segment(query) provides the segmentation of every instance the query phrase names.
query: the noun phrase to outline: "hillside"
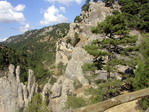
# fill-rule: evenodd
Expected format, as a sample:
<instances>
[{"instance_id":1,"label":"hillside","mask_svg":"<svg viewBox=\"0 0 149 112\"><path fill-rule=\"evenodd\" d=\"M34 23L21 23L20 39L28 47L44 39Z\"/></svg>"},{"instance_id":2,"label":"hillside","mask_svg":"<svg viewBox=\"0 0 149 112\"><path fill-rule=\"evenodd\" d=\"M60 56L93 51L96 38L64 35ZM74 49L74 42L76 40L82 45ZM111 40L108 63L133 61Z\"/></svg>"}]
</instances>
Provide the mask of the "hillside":
<instances>
[{"instance_id":1,"label":"hillside","mask_svg":"<svg viewBox=\"0 0 149 112\"><path fill-rule=\"evenodd\" d=\"M51 74L49 69L51 65L55 62L56 47L56 43L59 39L63 37L68 33L69 29L69 24L67 24L63 23L65 24L60 24L43 28L42 29L29 31L21 35L14 36L7 39L3 44L16 50L21 54L25 54L27 58L26 58L28 63L26 64L25 65L25 66L34 70L35 71L37 80L41 81L42 82L43 77L46 78L46 77L50 77L50 73ZM25 79L24 81L26 81Z\"/></svg>"},{"instance_id":2,"label":"hillside","mask_svg":"<svg viewBox=\"0 0 149 112\"><path fill-rule=\"evenodd\" d=\"M9 101L16 106L11 108L15 111L14 107L20 111L29 112L72 112L76 110L80 112L87 111L91 112L108 111L117 112L122 109L124 112L128 112L131 110L136 111L145 111L149 106L149 98L148 89L144 89L149 87L149 71L148 73L149 65L149 26L148 22L149 12L148 13L149 5L149 1L147 0L142 1L138 0L121 0L117 1L113 0L103 0L103 2L99 2L95 0L92 2L88 1L83 5L81 14L75 18L74 23L66 24L65 23L47 27L42 29L29 31L21 35L10 37L2 44L8 47L3 46L0 48L7 48L10 53L8 53L8 60L7 64L2 64L6 69L9 64L15 64L10 66L8 72L0 73L5 77L0 78L0 90L3 86L8 85L4 92L7 91L12 91L14 92L5 95L2 90L0 93L0 100L1 102L0 107L8 109L10 105L6 105ZM11 61L10 57L16 57L12 60L16 60L18 56L21 62ZM11 97L16 101L21 101L22 103L17 104L11 101ZM25 66L25 71L19 69L22 68L21 64ZM19 56L24 56L25 63L22 62L22 57ZM23 76L22 84L18 77L20 76L20 80ZM9 88L14 88L19 91L14 91ZM125 109L121 108L119 106L125 106ZM134 105L130 108L129 103ZM111 109L112 107L116 107L113 110ZM16 97L18 93L20 96ZM26 74L28 69L28 75ZM25 76L21 75L25 73ZM135 101L131 103L134 99ZM19 67L15 67L19 65Z\"/></svg>"}]
</instances>

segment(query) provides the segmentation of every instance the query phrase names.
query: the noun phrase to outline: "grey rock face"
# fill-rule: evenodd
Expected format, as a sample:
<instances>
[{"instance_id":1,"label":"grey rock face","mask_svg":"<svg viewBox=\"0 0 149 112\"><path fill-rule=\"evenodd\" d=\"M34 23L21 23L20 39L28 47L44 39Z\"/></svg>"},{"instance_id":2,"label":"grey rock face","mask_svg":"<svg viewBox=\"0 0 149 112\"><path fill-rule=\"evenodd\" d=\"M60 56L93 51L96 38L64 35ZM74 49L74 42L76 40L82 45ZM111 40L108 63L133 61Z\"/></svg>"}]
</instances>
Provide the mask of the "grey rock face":
<instances>
[{"instance_id":1,"label":"grey rock face","mask_svg":"<svg viewBox=\"0 0 149 112\"><path fill-rule=\"evenodd\" d=\"M49 105L51 108L53 112L66 112L65 108L64 110L65 104L65 103L67 100L67 95L71 93L74 89L73 85L73 81L68 78L64 76L61 76L58 80L53 86L50 91L51 91L50 99L50 103Z\"/></svg>"},{"instance_id":2,"label":"grey rock face","mask_svg":"<svg viewBox=\"0 0 149 112\"><path fill-rule=\"evenodd\" d=\"M18 66L15 71L15 69L14 65L10 65L9 68L9 72L5 76L0 78L0 112L18 112L20 108L22 108L26 106L27 106L28 101L29 101L35 92L36 91L32 91L35 90L35 86L29 86L32 88L27 89L26 85L24 85L24 84L20 82L20 67ZM35 81L36 80L31 80L36 78L33 76L31 77L29 77L30 85L35 85ZM30 93L28 92L31 91ZM16 74L15 72L16 70Z\"/></svg>"},{"instance_id":3,"label":"grey rock face","mask_svg":"<svg viewBox=\"0 0 149 112\"><path fill-rule=\"evenodd\" d=\"M144 112L149 112L149 107L148 109Z\"/></svg>"},{"instance_id":4,"label":"grey rock face","mask_svg":"<svg viewBox=\"0 0 149 112\"><path fill-rule=\"evenodd\" d=\"M81 15L82 15L83 22L85 22L87 24L92 24L96 25L98 21L99 22L100 22L104 20L106 16L110 15L112 11L113 10L108 7L105 7L105 3L101 2L95 3L96 2L91 2L90 4L89 11L87 12L83 11Z\"/></svg>"},{"instance_id":5,"label":"grey rock face","mask_svg":"<svg viewBox=\"0 0 149 112\"><path fill-rule=\"evenodd\" d=\"M82 71L82 66L84 63L88 63L92 61L92 56L89 55L83 48L77 47L76 47L73 52L72 54L72 58L68 63L65 74L67 77L73 80L77 80L76 79L80 81L82 84L83 85L88 85L88 81L85 77L84 79L84 75Z\"/></svg>"}]
</instances>

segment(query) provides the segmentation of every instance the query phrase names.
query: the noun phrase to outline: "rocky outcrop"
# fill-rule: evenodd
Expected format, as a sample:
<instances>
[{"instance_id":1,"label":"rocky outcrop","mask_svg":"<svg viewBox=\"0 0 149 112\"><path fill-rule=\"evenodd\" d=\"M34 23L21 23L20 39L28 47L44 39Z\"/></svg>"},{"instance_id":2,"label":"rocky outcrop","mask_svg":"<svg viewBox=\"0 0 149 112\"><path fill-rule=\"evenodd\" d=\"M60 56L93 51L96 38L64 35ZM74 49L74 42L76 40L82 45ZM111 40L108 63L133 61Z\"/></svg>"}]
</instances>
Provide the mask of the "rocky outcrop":
<instances>
[{"instance_id":1,"label":"rocky outcrop","mask_svg":"<svg viewBox=\"0 0 149 112\"><path fill-rule=\"evenodd\" d=\"M45 85L43 95L43 99L46 92L46 91L50 91L50 104L49 104L54 112L62 112L64 107L65 107L65 103L67 99L67 95L71 93L74 90L73 83L76 80L78 80L83 86L88 85L89 85L89 83L88 79L85 78L85 75L82 70L82 65L84 65L84 63L89 63L93 61L93 57L86 52L83 47L84 46L87 44L91 43L92 41L97 39L101 40L106 37L102 35L96 35L91 32L91 27L95 26L97 23L103 21L107 16L111 14L112 11L113 10L108 7L105 7L105 4L100 2L98 3L91 3L90 5L89 12L82 12L81 17L82 19L83 17L83 21L79 23L71 23L70 25L70 29L66 37L62 38L61 40L57 42L56 59L56 64L60 63L61 62L65 65L67 65L66 70L63 77L62 75L58 80L53 86L49 85L49 90L46 88L48 88L47 85ZM72 46L68 41L68 39L74 40L72 39L76 38L76 33L77 35L80 40L75 46Z\"/></svg>"},{"instance_id":2,"label":"rocky outcrop","mask_svg":"<svg viewBox=\"0 0 149 112\"><path fill-rule=\"evenodd\" d=\"M76 47L73 52L72 54L72 58L68 63L65 74L67 77L73 80L78 80L83 84L81 85L86 85L88 84L88 80L84 77L84 75L82 71L82 66L85 62L86 63L92 62L93 57L88 54L84 49L80 47Z\"/></svg>"},{"instance_id":3,"label":"rocky outcrop","mask_svg":"<svg viewBox=\"0 0 149 112\"><path fill-rule=\"evenodd\" d=\"M33 76L33 72L34 71L30 70L29 71L28 85L27 86L20 82L20 74L21 76L20 66L17 66L16 70L13 64L9 66L9 71L2 77L0 79L0 112L18 112L19 110L20 109L25 107L31 99L32 97L37 91L38 86L37 85L35 82L35 77Z\"/></svg>"},{"instance_id":4,"label":"rocky outcrop","mask_svg":"<svg viewBox=\"0 0 149 112\"><path fill-rule=\"evenodd\" d=\"M67 100L67 95L71 93L72 93L72 92L74 89L73 85L73 81L68 78L64 76L61 76L55 84L54 82L54 85L48 90L50 91L49 96L50 101L49 106L52 110L54 112L64 112L67 111L63 108L65 108L65 103Z\"/></svg>"},{"instance_id":5,"label":"rocky outcrop","mask_svg":"<svg viewBox=\"0 0 149 112\"><path fill-rule=\"evenodd\" d=\"M101 2L95 3L96 2L91 2L90 4L89 11L83 11L81 14L81 18L83 19L82 23L83 22L87 24L91 24L95 25L99 22L103 21L105 18L106 17L111 14L112 10L110 7L105 7L105 3Z\"/></svg>"}]
</instances>

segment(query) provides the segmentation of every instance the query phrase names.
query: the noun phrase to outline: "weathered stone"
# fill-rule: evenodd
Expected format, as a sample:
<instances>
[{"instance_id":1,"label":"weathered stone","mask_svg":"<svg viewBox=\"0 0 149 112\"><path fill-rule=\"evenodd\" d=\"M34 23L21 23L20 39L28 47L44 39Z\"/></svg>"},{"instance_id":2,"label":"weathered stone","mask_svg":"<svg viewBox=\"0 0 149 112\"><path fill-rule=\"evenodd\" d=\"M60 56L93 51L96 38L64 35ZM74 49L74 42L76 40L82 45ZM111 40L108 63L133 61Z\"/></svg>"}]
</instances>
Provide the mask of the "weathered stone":
<instances>
[{"instance_id":1,"label":"weathered stone","mask_svg":"<svg viewBox=\"0 0 149 112\"><path fill-rule=\"evenodd\" d=\"M95 71L96 76L97 75L95 79L96 80L107 80L107 73L108 75L107 71L103 70L97 70L98 71Z\"/></svg>"},{"instance_id":2,"label":"weathered stone","mask_svg":"<svg viewBox=\"0 0 149 112\"><path fill-rule=\"evenodd\" d=\"M149 106L148 109L144 112L149 112Z\"/></svg>"},{"instance_id":3,"label":"weathered stone","mask_svg":"<svg viewBox=\"0 0 149 112\"><path fill-rule=\"evenodd\" d=\"M29 76L28 74L28 84L27 88L30 95L33 85L36 86L34 85L35 83L35 79L33 70L29 69L28 72Z\"/></svg>"},{"instance_id":4,"label":"weathered stone","mask_svg":"<svg viewBox=\"0 0 149 112\"><path fill-rule=\"evenodd\" d=\"M63 107L65 107L65 103L67 100L67 95L71 93L74 89L73 85L73 81L67 78L68 77L61 76L58 80L53 86L51 90L52 95L52 99L50 99L50 104L49 104L52 109L53 112L66 112L65 108ZM57 89L59 90L56 90ZM54 96L56 97L53 97Z\"/></svg>"},{"instance_id":5,"label":"weathered stone","mask_svg":"<svg viewBox=\"0 0 149 112\"><path fill-rule=\"evenodd\" d=\"M17 66L16 71L16 78L17 82L20 82L20 66Z\"/></svg>"},{"instance_id":6,"label":"weathered stone","mask_svg":"<svg viewBox=\"0 0 149 112\"><path fill-rule=\"evenodd\" d=\"M83 72L82 71L82 65L85 63L91 62L92 60L92 56L89 55L83 48L77 47L76 47L73 52L72 54L72 58L68 63L65 74L67 77L73 80L77 80L76 79L80 81L82 84L83 85L88 85L88 81L84 76Z\"/></svg>"},{"instance_id":7,"label":"weathered stone","mask_svg":"<svg viewBox=\"0 0 149 112\"><path fill-rule=\"evenodd\" d=\"M30 101L32 97L35 92L35 86L33 85L37 85L35 83L35 77L31 75L33 75L31 71L29 72L30 77L29 81L33 81L32 82L32 83L30 82L30 86L27 86L32 88L29 88L30 94L29 94L28 90L24 84L20 82L20 67L18 66L15 71L15 69L14 65L11 64L9 67L9 72L7 72L7 74L0 78L0 112L18 112L19 110L20 109L27 106L28 102L29 101ZM15 73L16 70L16 75ZM32 79L34 80L31 80Z\"/></svg>"}]
</instances>

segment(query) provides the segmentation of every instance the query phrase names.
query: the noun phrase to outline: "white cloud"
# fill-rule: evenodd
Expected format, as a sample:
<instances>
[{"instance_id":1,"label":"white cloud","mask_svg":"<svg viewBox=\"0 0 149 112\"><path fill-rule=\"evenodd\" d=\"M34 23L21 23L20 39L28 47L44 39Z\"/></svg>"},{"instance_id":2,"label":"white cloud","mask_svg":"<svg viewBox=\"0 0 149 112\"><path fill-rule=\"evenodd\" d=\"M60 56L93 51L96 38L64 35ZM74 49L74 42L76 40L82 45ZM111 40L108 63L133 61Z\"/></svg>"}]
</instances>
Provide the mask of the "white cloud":
<instances>
[{"instance_id":1,"label":"white cloud","mask_svg":"<svg viewBox=\"0 0 149 112\"><path fill-rule=\"evenodd\" d=\"M83 0L48 0L46 1L52 2L56 2L61 4L68 5L71 3L76 3L80 4Z\"/></svg>"},{"instance_id":2,"label":"white cloud","mask_svg":"<svg viewBox=\"0 0 149 112\"><path fill-rule=\"evenodd\" d=\"M11 3L10 3L6 1L0 1L0 22L4 23L11 22L18 22L23 23L25 20L24 14L22 13L23 9L24 11L25 5L20 4L15 7L12 6Z\"/></svg>"},{"instance_id":3,"label":"white cloud","mask_svg":"<svg viewBox=\"0 0 149 112\"><path fill-rule=\"evenodd\" d=\"M2 42L6 40L8 38L0 38L0 42Z\"/></svg>"},{"instance_id":4,"label":"white cloud","mask_svg":"<svg viewBox=\"0 0 149 112\"><path fill-rule=\"evenodd\" d=\"M69 19L61 14L60 13L60 12L64 12L65 10L65 8L63 7L57 8L53 5L51 6L44 12L44 16L43 20L40 21L40 24L45 25L49 24L58 23L69 22Z\"/></svg>"},{"instance_id":5,"label":"white cloud","mask_svg":"<svg viewBox=\"0 0 149 112\"><path fill-rule=\"evenodd\" d=\"M66 10L65 7L60 7L60 10L65 13Z\"/></svg>"},{"instance_id":6,"label":"white cloud","mask_svg":"<svg viewBox=\"0 0 149 112\"><path fill-rule=\"evenodd\" d=\"M25 9L25 5L21 4L18 5L14 8L16 12L17 11L23 11Z\"/></svg>"},{"instance_id":7,"label":"white cloud","mask_svg":"<svg viewBox=\"0 0 149 112\"><path fill-rule=\"evenodd\" d=\"M29 30L30 29L30 25L29 24L25 24L25 26L21 27L20 26L20 30L19 28L20 32L25 32Z\"/></svg>"}]
</instances>

